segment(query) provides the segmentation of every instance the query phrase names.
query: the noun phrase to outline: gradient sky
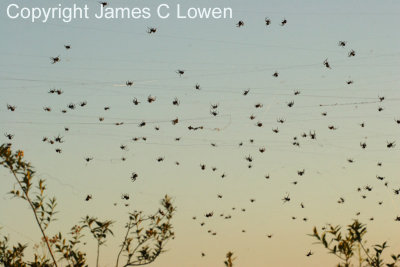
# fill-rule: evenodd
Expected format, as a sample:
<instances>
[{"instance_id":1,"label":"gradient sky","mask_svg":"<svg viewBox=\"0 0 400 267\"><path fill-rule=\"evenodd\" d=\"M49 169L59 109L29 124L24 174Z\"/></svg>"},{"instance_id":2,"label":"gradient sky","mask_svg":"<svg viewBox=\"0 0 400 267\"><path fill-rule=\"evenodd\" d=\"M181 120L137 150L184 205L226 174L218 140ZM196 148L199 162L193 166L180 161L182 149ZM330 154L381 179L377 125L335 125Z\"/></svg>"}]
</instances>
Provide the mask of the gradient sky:
<instances>
[{"instance_id":1,"label":"gradient sky","mask_svg":"<svg viewBox=\"0 0 400 267\"><path fill-rule=\"evenodd\" d=\"M2 142L8 142L3 133L15 134L13 142L37 168L37 176L47 180L49 192L58 196L60 215L48 234L61 230L65 232L87 214L117 221L114 229L115 235L103 249L101 266L113 266L129 209L138 209L150 213L158 208L158 203L165 193L171 195L177 208L174 224L176 237L167 247L168 251L150 266L222 266L226 251L233 251L237 257L236 266L335 266L336 260L307 237L314 225L322 227L325 223L348 224L360 212L359 220L368 224L368 239L373 243L388 240L392 252L400 251L399 224L394 218L400 215L399 200L392 190L400 187L398 166L400 159L400 127L393 119L400 119L400 35L397 29L400 24L400 2L393 1L168 1L171 7L180 2L183 7L232 7L234 18L223 20L185 20L152 18L148 20L84 20L67 23L56 21L32 23L20 20L12 21L6 17L5 8L11 3L43 7L56 6L54 1L4 1L0 2L0 125ZM40 235L25 204L6 195L15 182L4 168L0 173L0 224L13 241L32 243ZM155 7L163 1L133 1L111 0L108 4L113 7ZM42 136L53 137L60 134L65 140L62 155L55 152L55 147L41 142ZM59 112L69 104L87 101L89 105L64 114ZM87 247L90 265L94 262L95 248L90 241ZM210 116L210 104L219 103L219 116ZM318 139L302 138L301 133L315 130ZM61 88L65 94L57 96L46 93L52 88ZM130 193L129 208L120 198L122 193ZM356 188L371 185L374 191L358 193ZM253 167L249 169L245 160L249 154L254 158ZM61 63L50 65L50 57L61 56ZM205 126L204 130L188 131L188 125ZM386 141L397 141L397 147L388 150ZM152 35L146 33L147 27L157 27L157 33ZM147 141L133 142L132 137L147 136ZM376 179L376 175L385 176L388 187ZM148 95L157 96L153 104L145 103ZM137 181L131 183L130 176L133 171L139 174ZM91 8L97 9L98 1L85 1ZM326 69L322 63L327 57L333 69ZM282 199L287 192L292 200L284 205ZM7 104L17 105L15 113L6 109ZM299 139L300 148L291 144L295 135ZM246 23L241 29L234 26L240 19ZM266 16L273 21L268 28L263 22ZM233 216L231 220L222 220L220 213ZM134 87L125 87L126 80L134 80ZM345 48L337 46L339 40L348 41ZM181 101L178 107L171 105L176 96ZM182 78L174 72L179 69L186 70ZM356 50L356 57L348 58L348 51ZM131 104L134 97L143 103L137 106ZM214 217L207 219L204 214L214 210ZM174 127L170 121L177 117L181 121ZM279 23L284 17L289 22L283 28ZM307 171L301 178L296 172L303 168ZM85 203L86 194L92 194L93 200ZM342 206L336 202L341 196L346 200ZM160 155L166 158L161 164L155 160ZM257 102L264 104L262 109L253 108ZM146 127L137 126L143 119L148 123ZM72 5L74 1L58 1L64 5ZM285 118L285 124L277 124L277 118ZM241 94L248 87L251 91L246 97ZM207 230L217 231L217 236L208 235ZM310 249L315 253L312 257L304 256ZM337 131L328 130L328 125L336 125ZM264 124L260 129L254 125L258 120ZM365 141L368 146L364 151L359 144ZM93 161L87 164L84 157L94 157ZM51 106L52 112L43 111L44 106ZM128 151L119 150L122 144L128 146ZM260 147L267 148L264 154L257 152ZM194 89L196 82L202 86L200 91ZM291 109L286 104L291 101L296 102ZM200 164L206 164L206 171L200 170ZM114 126L115 122L125 122L123 126ZM280 72L277 79L271 75L276 71ZM73 46L67 52L64 43ZM384 96L385 100L380 103L377 96ZM252 113L257 118L253 121L248 118ZM281 131L276 134L271 130L277 127ZM348 157L354 159L353 165L347 162ZM302 92L294 97L295 89ZM211 165L219 169L211 172ZM153 130L157 124L161 131Z\"/></svg>"}]
</instances>

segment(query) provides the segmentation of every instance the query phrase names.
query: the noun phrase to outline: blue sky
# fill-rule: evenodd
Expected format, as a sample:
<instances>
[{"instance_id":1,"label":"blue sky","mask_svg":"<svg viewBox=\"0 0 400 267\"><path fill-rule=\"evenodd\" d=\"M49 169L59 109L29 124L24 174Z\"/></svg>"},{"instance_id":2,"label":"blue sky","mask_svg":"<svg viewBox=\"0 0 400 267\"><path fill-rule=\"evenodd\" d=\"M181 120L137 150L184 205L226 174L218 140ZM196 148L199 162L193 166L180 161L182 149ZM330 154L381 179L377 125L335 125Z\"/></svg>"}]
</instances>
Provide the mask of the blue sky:
<instances>
[{"instance_id":1,"label":"blue sky","mask_svg":"<svg viewBox=\"0 0 400 267\"><path fill-rule=\"evenodd\" d=\"M399 94L400 37L398 32L400 5L397 1L208 1L167 2L172 6L178 2L185 7L232 7L233 20L185 20L152 18L148 20L86 20L64 23L57 21L38 23L7 19L4 9L11 3L27 5L26 1L7 1L0 3L1 50L0 55L0 124L3 132L14 134L13 144L22 149L59 200L59 220L49 231L66 230L86 214L117 220L114 237L104 250L102 266L111 266L127 213L132 208L152 212L166 192L173 197L178 210L174 223L177 236L154 266L220 266L228 249L236 252L238 266L319 266L322 261L333 266L335 261L306 236L314 225L320 226L325 223L348 224L359 210L361 220L369 224L371 242L388 240L393 250L400 248L399 240L392 238L400 227L393 219L399 215L398 200L391 190L399 187L398 176L399 148L387 149L386 141L398 141L400 127L393 119L400 119ZM38 230L25 222L31 215L24 204L5 195L14 184L7 171L1 170L0 222L15 240L30 242L38 236ZM65 139L60 156L53 147L40 141L44 136L53 137L61 134ZM111 7L156 6L162 1L137 1L133 2L109 1ZM210 211L232 215L232 220L207 219L202 215ZM62 114L67 104L87 101L87 106ZM121 193L131 194L130 207L126 208L120 198ZM317 140L301 137L302 132L316 131ZM50 7L54 1L36 1L32 6ZM60 88L65 92L60 96L47 94L51 88ZM219 113L215 118L210 114L210 104L217 104ZM359 193L355 190L368 184L374 191ZM389 188L376 179L376 175L386 176ZM206 127L200 131L187 131L189 125ZM287 192L293 200L285 205L281 200ZM251 169L245 160L249 154L255 159ZM50 57L60 56L61 62L50 65ZM147 27L157 27L157 33L150 35L146 33ZM133 142L132 137L147 136L147 141ZM151 94L158 99L149 105L145 99ZM133 184L129 178L133 171L140 175ZM85 194L93 194L93 202L84 202ZM7 103L18 107L14 113L6 109ZM97 8L97 1L85 1L92 9ZM326 69L322 63L327 58L333 69ZM171 105L175 96L181 101L179 107ZM131 103L134 96L142 102L137 107ZM316 254L309 258L304 255L310 248ZM243 28L234 27L239 20L246 22ZM179 68L186 71L182 78L175 73ZM346 199L345 205L336 204L340 196ZM208 235L208 229L217 230L218 236ZM271 18L271 26L265 27L264 18ZM177 117L181 121L174 127L170 121ZM301 147L291 145L296 135ZM136 126L143 120L148 123L143 129ZM348 41L344 48L337 45L340 40ZM166 157L162 164L155 161L158 156ZM131 88L124 85L129 79L135 83ZM120 151L119 145L127 145L129 151ZM301 177L296 172L304 168L307 173ZM349 58L348 51L356 50L356 56ZM95 159L87 164L83 159L90 156ZM285 118L285 124L276 123L277 118ZM359 143L366 141L367 149L361 149ZM254 108L255 103L263 103L261 110ZM44 106L52 107L51 113L43 111ZM328 130L329 124L338 127L336 131ZM289 23L282 27L280 23L285 17ZM20 216L13 213L16 209L24 211ZM241 94L248 87L250 91L246 97ZM262 155L258 150L261 146L267 149ZM59 2L65 5L72 4L72 0ZM355 159L353 165L347 162L348 157ZM64 50L65 44L71 44L71 50ZM254 126L257 121L263 122L263 127ZM206 171L200 170L200 164L206 164ZM271 75L276 71L280 73L278 79ZM275 234L271 240L265 237L270 233ZM385 101L379 102L378 96L385 96ZM114 126L115 122L124 122L123 126ZM277 127L281 130L276 134L271 129ZM219 168L215 173L210 170L212 166ZM202 90L193 89L198 82ZM292 109L286 105L294 100ZM299 208L302 201L307 208ZM254 113L256 120L248 119ZM199 227L202 220L207 226ZM236 211L246 207L246 212Z\"/></svg>"}]
</instances>

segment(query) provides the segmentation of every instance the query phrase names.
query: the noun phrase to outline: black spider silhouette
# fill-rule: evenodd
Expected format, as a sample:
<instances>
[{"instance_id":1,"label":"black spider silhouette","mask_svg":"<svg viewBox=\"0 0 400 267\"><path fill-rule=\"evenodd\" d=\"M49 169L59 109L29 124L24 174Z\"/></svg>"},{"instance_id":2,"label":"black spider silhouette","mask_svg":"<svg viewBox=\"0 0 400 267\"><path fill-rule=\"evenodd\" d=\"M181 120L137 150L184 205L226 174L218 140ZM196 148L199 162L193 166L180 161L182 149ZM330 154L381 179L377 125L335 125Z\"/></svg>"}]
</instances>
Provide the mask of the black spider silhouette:
<instances>
[{"instance_id":1,"label":"black spider silhouette","mask_svg":"<svg viewBox=\"0 0 400 267\"><path fill-rule=\"evenodd\" d=\"M245 90L243 91L243 95L246 96L250 91L250 89Z\"/></svg>"},{"instance_id":2,"label":"black spider silhouette","mask_svg":"<svg viewBox=\"0 0 400 267\"><path fill-rule=\"evenodd\" d=\"M56 56L58 57L50 57L52 65L53 64L54 64L61 61L60 56Z\"/></svg>"},{"instance_id":3,"label":"black spider silhouette","mask_svg":"<svg viewBox=\"0 0 400 267\"><path fill-rule=\"evenodd\" d=\"M65 49L67 50L71 49L71 45L67 44L69 45L64 45Z\"/></svg>"},{"instance_id":4,"label":"black spider silhouette","mask_svg":"<svg viewBox=\"0 0 400 267\"><path fill-rule=\"evenodd\" d=\"M236 25L236 27L240 27L244 26L244 23L241 19Z\"/></svg>"},{"instance_id":5,"label":"black spider silhouette","mask_svg":"<svg viewBox=\"0 0 400 267\"><path fill-rule=\"evenodd\" d=\"M340 47L345 47L345 46L347 42L345 41L339 41L338 44Z\"/></svg>"},{"instance_id":6,"label":"black spider silhouette","mask_svg":"<svg viewBox=\"0 0 400 267\"><path fill-rule=\"evenodd\" d=\"M271 24L271 20L267 17L266 16L265 21L266 26L269 26Z\"/></svg>"},{"instance_id":7,"label":"black spider silhouette","mask_svg":"<svg viewBox=\"0 0 400 267\"><path fill-rule=\"evenodd\" d=\"M7 110L13 111L12 112L16 110L16 106L14 106L7 104Z\"/></svg>"},{"instance_id":8,"label":"black spider silhouette","mask_svg":"<svg viewBox=\"0 0 400 267\"><path fill-rule=\"evenodd\" d=\"M126 81L126 86L132 86L133 85L133 81Z\"/></svg>"},{"instance_id":9,"label":"black spider silhouette","mask_svg":"<svg viewBox=\"0 0 400 267\"><path fill-rule=\"evenodd\" d=\"M152 27L148 27L147 33L151 34L156 33L157 29L157 28Z\"/></svg>"},{"instance_id":10,"label":"black spider silhouette","mask_svg":"<svg viewBox=\"0 0 400 267\"><path fill-rule=\"evenodd\" d=\"M185 72L185 70L177 70L176 73L179 74L180 78Z\"/></svg>"},{"instance_id":11,"label":"black spider silhouette","mask_svg":"<svg viewBox=\"0 0 400 267\"><path fill-rule=\"evenodd\" d=\"M323 63L325 67L331 69L330 65L328 61L328 59L325 59Z\"/></svg>"},{"instance_id":12,"label":"black spider silhouette","mask_svg":"<svg viewBox=\"0 0 400 267\"><path fill-rule=\"evenodd\" d=\"M353 50L352 50L348 53L348 57L352 57L356 55L356 52Z\"/></svg>"},{"instance_id":13,"label":"black spider silhouette","mask_svg":"<svg viewBox=\"0 0 400 267\"><path fill-rule=\"evenodd\" d=\"M287 22L288 21L284 18L281 22L281 26L284 26Z\"/></svg>"},{"instance_id":14,"label":"black spider silhouette","mask_svg":"<svg viewBox=\"0 0 400 267\"><path fill-rule=\"evenodd\" d=\"M138 174L134 172L132 173L130 179L131 177L132 182L136 181L136 180L138 176Z\"/></svg>"}]
</instances>

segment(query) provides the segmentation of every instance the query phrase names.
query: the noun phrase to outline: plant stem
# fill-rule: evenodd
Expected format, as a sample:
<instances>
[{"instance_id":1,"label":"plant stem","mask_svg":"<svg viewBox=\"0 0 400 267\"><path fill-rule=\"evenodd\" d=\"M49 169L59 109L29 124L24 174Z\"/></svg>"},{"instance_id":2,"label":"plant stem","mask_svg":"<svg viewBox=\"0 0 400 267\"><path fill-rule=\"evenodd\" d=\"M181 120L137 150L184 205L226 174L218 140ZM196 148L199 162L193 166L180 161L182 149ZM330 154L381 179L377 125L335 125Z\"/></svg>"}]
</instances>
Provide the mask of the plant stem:
<instances>
[{"instance_id":1,"label":"plant stem","mask_svg":"<svg viewBox=\"0 0 400 267\"><path fill-rule=\"evenodd\" d=\"M57 263L54 256L46 235L43 228L42 227L37 216L35 208L32 203L27 193L24 189L21 183L17 177L16 174L13 169L10 168L10 169L19 185L25 196L34 214L35 219L41 231L42 235L44 239L50 254L55 266L56 267L58 267Z\"/></svg>"}]
</instances>

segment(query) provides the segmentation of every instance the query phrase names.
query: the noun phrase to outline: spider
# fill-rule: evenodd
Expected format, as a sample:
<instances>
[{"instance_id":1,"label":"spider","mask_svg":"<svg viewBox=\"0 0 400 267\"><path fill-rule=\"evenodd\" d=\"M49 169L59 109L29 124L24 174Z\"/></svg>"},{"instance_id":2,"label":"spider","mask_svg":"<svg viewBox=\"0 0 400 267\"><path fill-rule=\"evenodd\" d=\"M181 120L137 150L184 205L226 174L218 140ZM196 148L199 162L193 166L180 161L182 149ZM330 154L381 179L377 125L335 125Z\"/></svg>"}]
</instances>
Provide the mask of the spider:
<instances>
[{"instance_id":1,"label":"spider","mask_svg":"<svg viewBox=\"0 0 400 267\"><path fill-rule=\"evenodd\" d=\"M15 135L11 134L6 133L4 134L5 136L6 137L10 140L12 140L14 136Z\"/></svg>"},{"instance_id":2,"label":"spider","mask_svg":"<svg viewBox=\"0 0 400 267\"><path fill-rule=\"evenodd\" d=\"M291 199L288 193L286 193L286 194L283 198L283 200L282 198L283 203L289 202Z\"/></svg>"},{"instance_id":3,"label":"spider","mask_svg":"<svg viewBox=\"0 0 400 267\"><path fill-rule=\"evenodd\" d=\"M175 97L172 103L173 105L178 106L179 106L180 102L178 98L176 97Z\"/></svg>"},{"instance_id":4,"label":"spider","mask_svg":"<svg viewBox=\"0 0 400 267\"><path fill-rule=\"evenodd\" d=\"M65 114L66 112L67 114L67 110L64 109L60 111Z\"/></svg>"},{"instance_id":5,"label":"spider","mask_svg":"<svg viewBox=\"0 0 400 267\"><path fill-rule=\"evenodd\" d=\"M50 89L48 93L53 94L57 91L54 89Z\"/></svg>"},{"instance_id":6,"label":"spider","mask_svg":"<svg viewBox=\"0 0 400 267\"><path fill-rule=\"evenodd\" d=\"M353 80L349 80L345 82L349 85L354 83L354 81Z\"/></svg>"},{"instance_id":7,"label":"spider","mask_svg":"<svg viewBox=\"0 0 400 267\"><path fill-rule=\"evenodd\" d=\"M279 75L279 74L276 70L272 76L274 77L278 77Z\"/></svg>"},{"instance_id":8,"label":"spider","mask_svg":"<svg viewBox=\"0 0 400 267\"><path fill-rule=\"evenodd\" d=\"M310 250L306 255L308 257L312 256L313 254L314 253Z\"/></svg>"},{"instance_id":9,"label":"spider","mask_svg":"<svg viewBox=\"0 0 400 267\"><path fill-rule=\"evenodd\" d=\"M14 110L15 112L16 106L14 106L7 104L7 109L13 112Z\"/></svg>"},{"instance_id":10,"label":"spider","mask_svg":"<svg viewBox=\"0 0 400 267\"><path fill-rule=\"evenodd\" d=\"M93 157L86 157L85 160L87 162L91 162L89 161L93 160Z\"/></svg>"},{"instance_id":11,"label":"spider","mask_svg":"<svg viewBox=\"0 0 400 267\"><path fill-rule=\"evenodd\" d=\"M307 136L307 135L304 131L301 136L304 138L308 137Z\"/></svg>"},{"instance_id":12,"label":"spider","mask_svg":"<svg viewBox=\"0 0 400 267\"><path fill-rule=\"evenodd\" d=\"M120 145L120 149L123 150L127 151L125 150L127 150L127 146L125 145Z\"/></svg>"},{"instance_id":13,"label":"spider","mask_svg":"<svg viewBox=\"0 0 400 267\"><path fill-rule=\"evenodd\" d=\"M294 103L294 101L290 101L292 102L287 103L288 108L289 107L293 107Z\"/></svg>"},{"instance_id":14,"label":"spider","mask_svg":"<svg viewBox=\"0 0 400 267\"><path fill-rule=\"evenodd\" d=\"M175 138L175 141L180 141L181 138L179 137L180 138Z\"/></svg>"},{"instance_id":15,"label":"spider","mask_svg":"<svg viewBox=\"0 0 400 267\"><path fill-rule=\"evenodd\" d=\"M105 107L104 108L105 112L106 111L110 110L110 108L111 107L107 106Z\"/></svg>"},{"instance_id":16,"label":"spider","mask_svg":"<svg viewBox=\"0 0 400 267\"><path fill-rule=\"evenodd\" d=\"M260 103L256 103L258 104L255 104L255 108L262 108L263 106L264 105Z\"/></svg>"},{"instance_id":17,"label":"spider","mask_svg":"<svg viewBox=\"0 0 400 267\"><path fill-rule=\"evenodd\" d=\"M50 57L50 58L52 62L50 63L54 64L61 61L60 56L56 56L58 57Z\"/></svg>"},{"instance_id":18,"label":"spider","mask_svg":"<svg viewBox=\"0 0 400 267\"><path fill-rule=\"evenodd\" d=\"M236 25L236 27L240 27L244 26L244 23L241 19Z\"/></svg>"},{"instance_id":19,"label":"spider","mask_svg":"<svg viewBox=\"0 0 400 267\"><path fill-rule=\"evenodd\" d=\"M143 122L139 123L138 127L143 127L147 124L146 123L145 121L141 121Z\"/></svg>"},{"instance_id":20,"label":"spider","mask_svg":"<svg viewBox=\"0 0 400 267\"><path fill-rule=\"evenodd\" d=\"M353 163L355 161L351 158L349 158L346 160L350 163Z\"/></svg>"},{"instance_id":21,"label":"spider","mask_svg":"<svg viewBox=\"0 0 400 267\"><path fill-rule=\"evenodd\" d=\"M257 121L256 126L261 127L263 126L263 123L262 122L258 122Z\"/></svg>"},{"instance_id":22,"label":"spider","mask_svg":"<svg viewBox=\"0 0 400 267\"><path fill-rule=\"evenodd\" d=\"M323 116L327 116L327 112L324 112L320 114Z\"/></svg>"},{"instance_id":23,"label":"spider","mask_svg":"<svg viewBox=\"0 0 400 267\"><path fill-rule=\"evenodd\" d=\"M367 145L365 142L360 142L360 146L364 149L368 146Z\"/></svg>"},{"instance_id":24,"label":"spider","mask_svg":"<svg viewBox=\"0 0 400 267\"><path fill-rule=\"evenodd\" d=\"M76 106L74 105L76 104L70 103L68 106L69 109L74 110Z\"/></svg>"},{"instance_id":25,"label":"spider","mask_svg":"<svg viewBox=\"0 0 400 267\"><path fill-rule=\"evenodd\" d=\"M266 26L270 25L271 24L271 20L267 17L266 16L265 21Z\"/></svg>"},{"instance_id":26,"label":"spider","mask_svg":"<svg viewBox=\"0 0 400 267\"><path fill-rule=\"evenodd\" d=\"M179 74L180 78L185 72L184 70L177 70L176 73Z\"/></svg>"},{"instance_id":27,"label":"spider","mask_svg":"<svg viewBox=\"0 0 400 267\"><path fill-rule=\"evenodd\" d=\"M140 103L137 98L134 98L133 101L132 101L134 105L138 105Z\"/></svg>"},{"instance_id":28,"label":"spider","mask_svg":"<svg viewBox=\"0 0 400 267\"><path fill-rule=\"evenodd\" d=\"M364 128L365 127L365 123L363 122L359 125Z\"/></svg>"},{"instance_id":29,"label":"spider","mask_svg":"<svg viewBox=\"0 0 400 267\"><path fill-rule=\"evenodd\" d=\"M378 111L380 112L384 110L384 108L382 107L378 107Z\"/></svg>"},{"instance_id":30,"label":"spider","mask_svg":"<svg viewBox=\"0 0 400 267\"><path fill-rule=\"evenodd\" d=\"M104 7L108 5L108 2L99 2L99 4L100 4Z\"/></svg>"},{"instance_id":31,"label":"spider","mask_svg":"<svg viewBox=\"0 0 400 267\"><path fill-rule=\"evenodd\" d=\"M260 149L259 147L259 152L262 153L263 153L267 150L266 149L265 147L261 147Z\"/></svg>"},{"instance_id":32,"label":"spider","mask_svg":"<svg viewBox=\"0 0 400 267\"><path fill-rule=\"evenodd\" d=\"M155 101L156 99L156 97L154 97L150 95L149 95L147 99L148 103L151 103Z\"/></svg>"},{"instance_id":33,"label":"spider","mask_svg":"<svg viewBox=\"0 0 400 267\"><path fill-rule=\"evenodd\" d=\"M250 91L250 89L245 90L243 91L243 95L246 96Z\"/></svg>"},{"instance_id":34,"label":"spider","mask_svg":"<svg viewBox=\"0 0 400 267\"><path fill-rule=\"evenodd\" d=\"M287 22L288 21L284 18L281 22L281 26L284 26Z\"/></svg>"},{"instance_id":35,"label":"spider","mask_svg":"<svg viewBox=\"0 0 400 267\"><path fill-rule=\"evenodd\" d=\"M58 136L54 138L54 141L59 143L63 143L64 141L61 139L64 137L62 137L58 135Z\"/></svg>"},{"instance_id":36,"label":"spider","mask_svg":"<svg viewBox=\"0 0 400 267\"><path fill-rule=\"evenodd\" d=\"M253 161L253 157L252 159L251 155L247 156L245 158L248 162L252 162Z\"/></svg>"},{"instance_id":37,"label":"spider","mask_svg":"<svg viewBox=\"0 0 400 267\"><path fill-rule=\"evenodd\" d=\"M160 162L164 161L164 157L159 157L158 156L157 161Z\"/></svg>"},{"instance_id":38,"label":"spider","mask_svg":"<svg viewBox=\"0 0 400 267\"><path fill-rule=\"evenodd\" d=\"M208 212L210 213L206 213L205 216L206 217L208 218L213 216L215 214L212 212Z\"/></svg>"},{"instance_id":39,"label":"spider","mask_svg":"<svg viewBox=\"0 0 400 267\"><path fill-rule=\"evenodd\" d=\"M301 169L303 170L297 171L297 173L299 176L303 176L305 172L305 169Z\"/></svg>"},{"instance_id":40,"label":"spider","mask_svg":"<svg viewBox=\"0 0 400 267\"><path fill-rule=\"evenodd\" d=\"M387 140L387 148L394 148L396 146L395 141L389 142Z\"/></svg>"},{"instance_id":41,"label":"spider","mask_svg":"<svg viewBox=\"0 0 400 267\"><path fill-rule=\"evenodd\" d=\"M152 27L148 27L147 33L152 34L152 33L156 33L157 29L157 28Z\"/></svg>"},{"instance_id":42,"label":"spider","mask_svg":"<svg viewBox=\"0 0 400 267\"><path fill-rule=\"evenodd\" d=\"M92 199L92 195L90 194L88 194L85 199L85 201L90 201L88 200Z\"/></svg>"},{"instance_id":43,"label":"spider","mask_svg":"<svg viewBox=\"0 0 400 267\"><path fill-rule=\"evenodd\" d=\"M328 61L328 59L325 59L323 63L326 68L331 69L330 65Z\"/></svg>"},{"instance_id":44,"label":"spider","mask_svg":"<svg viewBox=\"0 0 400 267\"><path fill-rule=\"evenodd\" d=\"M126 86L132 86L133 85L133 81L126 81Z\"/></svg>"},{"instance_id":45,"label":"spider","mask_svg":"<svg viewBox=\"0 0 400 267\"><path fill-rule=\"evenodd\" d=\"M58 95L60 95L64 92L60 89L59 89L55 91Z\"/></svg>"},{"instance_id":46,"label":"spider","mask_svg":"<svg viewBox=\"0 0 400 267\"><path fill-rule=\"evenodd\" d=\"M176 125L179 121L179 119L177 118L171 121L173 125Z\"/></svg>"},{"instance_id":47,"label":"spider","mask_svg":"<svg viewBox=\"0 0 400 267\"><path fill-rule=\"evenodd\" d=\"M252 114L249 118L251 119L249 120L253 120L257 117Z\"/></svg>"},{"instance_id":48,"label":"spider","mask_svg":"<svg viewBox=\"0 0 400 267\"><path fill-rule=\"evenodd\" d=\"M218 115L219 114L217 110L210 109L210 114L214 116L214 117Z\"/></svg>"},{"instance_id":49,"label":"spider","mask_svg":"<svg viewBox=\"0 0 400 267\"><path fill-rule=\"evenodd\" d=\"M215 167L210 168L213 170L211 171L216 171L218 169Z\"/></svg>"},{"instance_id":50,"label":"spider","mask_svg":"<svg viewBox=\"0 0 400 267\"><path fill-rule=\"evenodd\" d=\"M200 164L200 168L203 170L205 170L206 166L205 164Z\"/></svg>"},{"instance_id":51,"label":"spider","mask_svg":"<svg viewBox=\"0 0 400 267\"><path fill-rule=\"evenodd\" d=\"M125 194L127 193L121 195L121 199L125 200L129 200L130 198L129 194Z\"/></svg>"},{"instance_id":52,"label":"spider","mask_svg":"<svg viewBox=\"0 0 400 267\"><path fill-rule=\"evenodd\" d=\"M44 110L48 112L51 112L51 108L49 107L43 107Z\"/></svg>"},{"instance_id":53,"label":"spider","mask_svg":"<svg viewBox=\"0 0 400 267\"><path fill-rule=\"evenodd\" d=\"M253 203L255 202L255 199L250 199L250 202Z\"/></svg>"},{"instance_id":54,"label":"spider","mask_svg":"<svg viewBox=\"0 0 400 267\"><path fill-rule=\"evenodd\" d=\"M300 93L300 91L296 90L295 92L294 90L294 95L299 95Z\"/></svg>"},{"instance_id":55,"label":"spider","mask_svg":"<svg viewBox=\"0 0 400 267\"><path fill-rule=\"evenodd\" d=\"M381 103L384 99L385 101L385 97L378 97L378 98Z\"/></svg>"},{"instance_id":56,"label":"spider","mask_svg":"<svg viewBox=\"0 0 400 267\"><path fill-rule=\"evenodd\" d=\"M159 132L160 128L159 126L155 126L154 128L157 132L158 130Z\"/></svg>"},{"instance_id":57,"label":"spider","mask_svg":"<svg viewBox=\"0 0 400 267\"><path fill-rule=\"evenodd\" d=\"M217 109L219 105L218 103L216 104L211 104L211 109Z\"/></svg>"},{"instance_id":58,"label":"spider","mask_svg":"<svg viewBox=\"0 0 400 267\"><path fill-rule=\"evenodd\" d=\"M54 150L58 153L61 153L63 151L59 148L58 148Z\"/></svg>"},{"instance_id":59,"label":"spider","mask_svg":"<svg viewBox=\"0 0 400 267\"><path fill-rule=\"evenodd\" d=\"M333 130L337 130L337 127L333 126L334 125L330 125L329 124L328 129Z\"/></svg>"},{"instance_id":60,"label":"spider","mask_svg":"<svg viewBox=\"0 0 400 267\"><path fill-rule=\"evenodd\" d=\"M81 101L79 105L82 107L86 106L87 105L87 101L82 101L82 103Z\"/></svg>"},{"instance_id":61,"label":"spider","mask_svg":"<svg viewBox=\"0 0 400 267\"><path fill-rule=\"evenodd\" d=\"M278 127L274 129L274 127L272 130L274 133L278 133L279 131Z\"/></svg>"},{"instance_id":62,"label":"spider","mask_svg":"<svg viewBox=\"0 0 400 267\"><path fill-rule=\"evenodd\" d=\"M71 45L64 45L65 49L69 50L70 48L71 50Z\"/></svg>"},{"instance_id":63,"label":"spider","mask_svg":"<svg viewBox=\"0 0 400 267\"><path fill-rule=\"evenodd\" d=\"M197 83L195 86L196 91L197 90L200 90L201 89L200 84Z\"/></svg>"},{"instance_id":64,"label":"spider","mask_svg":"<svg viewBox=\"0 0 400 267\"><path fill-rule=\"evenodd\" d=\"M277 121L279 123L283 124L285 121L286 120L282 118L278 118Z\"/></svg>"},{"instance_id":65,"label":"spider","mask_svg":"<svg viewBox=\"0 0 400 267\"><path fill-rule=\"evenodd\" d=\"M136 180L138 176L138 174L134 172L132 173L130 179L131 177L132 182L136 181Z\"/></svg>"},{"instance_id":66,"label":"spider","mask_svg":"<svg viewBox=\"0 0 400 267\"><path fill-rule=\"evenodd\" d=\"M352 50L348 53L348 57L352 57L356 55L356 52L353 50Z\"/></svg>"},{"instance_id":67,"label":"spider","mask_svg":"<svg viewBox=\"0 0 400 267\"><path fill-rule=\"evenodd\" d=\"M104 117L99 117L99 121L101 122L104 121Z\"/></svg>"},{"instance_id":68,"label":"spider","mask_svg":"<svg viewBox=\"0 0 400 267\"><path fill-rule=\"evenodd\" d=\"M345 41L339 41L338 44L340 47L345 47L345 46L347 42Z\"/></svg>"}]
</instances>

